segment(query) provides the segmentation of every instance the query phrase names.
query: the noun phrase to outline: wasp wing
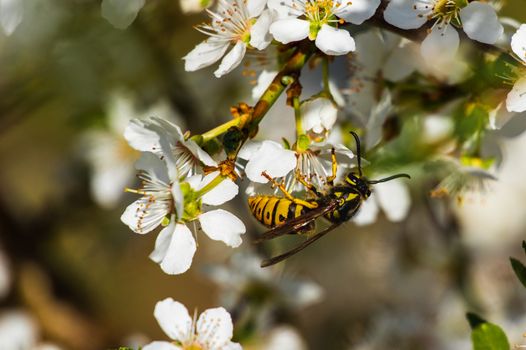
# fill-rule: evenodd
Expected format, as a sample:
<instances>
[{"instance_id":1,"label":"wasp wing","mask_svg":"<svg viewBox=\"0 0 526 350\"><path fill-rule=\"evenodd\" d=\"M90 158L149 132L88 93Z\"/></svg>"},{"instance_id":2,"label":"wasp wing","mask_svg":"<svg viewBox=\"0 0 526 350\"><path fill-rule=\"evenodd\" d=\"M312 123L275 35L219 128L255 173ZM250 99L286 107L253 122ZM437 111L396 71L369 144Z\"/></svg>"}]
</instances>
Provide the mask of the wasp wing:
<instances>
[{"instance_id":1,"label":"wasp wing","mask_svg":"<svg viewBox=\"0 0 526 350\"><path fill-rule=\"evenodd\" d=\"M302 250L322 237L326 234L338 227L342 223L336 223L325 229L320 232L306 240L304 242L293 249L285 253L275 257L265 260L261 263L261 267L265 267L270 266L282 261L295 254Z\"/></svg>"},{"instance_id":2,"label":"wasp wing","mask_svg":"<svg viewBox=\"0 0 526 350\"><path fill-rule=\"evenodd\" d=\"M300 216L293 219L287 221L283 224L279 226L273 228L262 234L254 243L260 243L264 241L272 239L298 230L307 225L319 217L324 215L333 210L337 207L338 201L332 201L325 205L321 206L310 211Z\"/></svg>"}]
</instances>

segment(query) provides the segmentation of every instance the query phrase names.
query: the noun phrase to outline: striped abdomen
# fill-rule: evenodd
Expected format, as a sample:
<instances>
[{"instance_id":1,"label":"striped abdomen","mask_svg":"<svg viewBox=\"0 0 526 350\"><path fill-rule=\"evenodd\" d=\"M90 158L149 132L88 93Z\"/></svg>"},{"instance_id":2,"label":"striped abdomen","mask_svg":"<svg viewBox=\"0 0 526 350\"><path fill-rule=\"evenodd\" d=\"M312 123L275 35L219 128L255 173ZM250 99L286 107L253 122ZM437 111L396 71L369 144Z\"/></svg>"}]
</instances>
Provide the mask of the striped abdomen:
<instances>
[{"instance_id":1,"label":"striped abdomen","mask_svg":"<svg viewBox=\"0 0 526 350\"><path fill-rule=\"evenodd\" d=\"M286 198L275 196L257 195L259 196L253 196L248 198L249 207L254 217L264 225L270 228L281 225L286 222L286 221L300 216L311 209L305 207L301 204L297 204Z\"/></svg>"}]
</instances>

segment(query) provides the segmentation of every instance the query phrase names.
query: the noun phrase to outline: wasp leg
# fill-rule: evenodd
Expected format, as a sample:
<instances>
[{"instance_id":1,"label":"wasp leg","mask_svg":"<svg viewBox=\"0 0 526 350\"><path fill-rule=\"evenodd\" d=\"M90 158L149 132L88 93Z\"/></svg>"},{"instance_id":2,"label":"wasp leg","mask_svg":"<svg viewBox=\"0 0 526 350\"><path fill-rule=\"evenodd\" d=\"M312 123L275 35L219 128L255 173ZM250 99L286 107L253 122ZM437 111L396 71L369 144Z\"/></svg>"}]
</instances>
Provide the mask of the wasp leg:
<instances>
[{"instance_id":1,"label":"wasp leg","mask_svg":"<svg viewBox=\"0 0 526 350\"><path fill-rule=\"evenodd\" d=\"M312 192L316 197L320 197L320 193L319 193L314 185L306 180L304 175L303 175L298 171L300 170L296 170L296 178L307 190L308 191Z\"/></svg>"},{"instance_id":2,"label":"wasp leg","mask_svg":"<svg viewBox=\"0 0 526 350\"><path fill-rule=\"evenodd\" d=\"M318 208L318 204L315 202L310 202L299 199L292 196L286 189L283 184L284 183L279 183L271 177L265 172L262 172L262 176L263 176L269 180L275 188L279 188L286 198L290 200L296 204L298 204L310 209Z\"/></svg>"},{"instance_id":3,"label":"wasp leg","mask_svg":"<svg viewBox=\"0 0 526 350\"><path fill-rule=\"evenodd\" d=\"M337 171L338 165L334 148L332 148L331 151L332 168L332 172L331 176L327 177L327 183L332 186L337 175Z\"/></svg>"}]
</instances>

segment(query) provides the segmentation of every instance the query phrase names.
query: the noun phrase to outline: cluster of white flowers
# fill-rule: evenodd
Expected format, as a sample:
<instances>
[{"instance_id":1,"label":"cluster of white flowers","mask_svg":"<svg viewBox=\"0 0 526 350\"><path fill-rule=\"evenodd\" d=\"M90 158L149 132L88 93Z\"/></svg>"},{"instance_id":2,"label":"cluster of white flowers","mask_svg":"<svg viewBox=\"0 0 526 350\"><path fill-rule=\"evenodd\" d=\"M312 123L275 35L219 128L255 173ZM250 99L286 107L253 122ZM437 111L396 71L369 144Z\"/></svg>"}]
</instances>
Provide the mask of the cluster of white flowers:
<instances>
[{"instance_id":1,"label":"cluster of white flowers","mask_svg":"<svg viewBox=\"0 0 526 350\"><path fill-rule=\"evenodd\" d=\"M156 261L167 274L181 274L190 267L196 248L195 239L187 225L198 221L202 229L210 239L222 241L229 246L236 247L241 244L241 236L245 231L245 226L237 217L224 209L206 210L206 206L217 206L229 201L237 195L238 187L231 179L222 177L219 171L213 171L204 176L196 172L203 166L217 166L216 162L193 141L185 138L178 126L162 119L151 118L144 121L133 119L125 130L125 137L133 148L143 152L141 157L136 164L141 182L140 189L127 189L142 196L126 208L121 218L135 233L145 234L160 226L164 227L157 239L154 250L150 256L152 260Z\"/></svg>"},{"instance_id":2,"label":"cluster of white flowers","mask_svg":"<svg viewBox=\"0 0 526 350\"><path fill-rule=\"evenodd\" d=\"M337 123L339 114L347 113L352 125L346 129L362 129L367 151L382 146L383 128L395 109L390 87L377 81L397 83L415 74L435 75L434 66L448 67L455 63L463 33L470 39L483 44L493 45L504 39L504 29L491 2L463 0L391 0L383 7L380 0L236 0L198 1L185 0L180 4L185 12L197 12L205 9L211 21L197 26L197 30L208 37L183 57L186 71L195 71L219 63L213 74L219 78L231 72L247 58L265 54L278 56L276 62L286 61L306 47L305 62L291 70L289 66L280 73L274 67L264 66L251 96L260 101L255 106L234 114L234 120L209 131L206 137L183 132L179 126L158 117L131 119L124 131L124 137L131 148L141 153L135 165L141 183L138 189L126 189L141 197L126 208L120 219L134 232L144 234L162 226L150 257L168 274L181 274L190 268L197 246L197 226L210 238L233 248L240 247L246 228L241 220L224 208L213 208L231 201L240 191L236 179L247 177L251 182L246 192L254 195L256 186L280 186L283 192L298 193L325 191L349 171L358 156L345 145L350 143L343 135L344 126ZM174 342L153 342L143 349L241 349L240 344L232 342L233 328L231 317L224 308L208 309L197 319L192 319L183 305L170 298L157 303L155 315L161 327ZM381 209L390 221L402 221L409 213L411 202L409 190L403 181L396 180L377 187L354 218L356 225L373 224ZM262 116L255 122L252 118L255 113L265 113L287 87L288 104L294 109L296 139L292 142L267 139L252 142ZM511 39L511 48L518 63L513 72L514 85L507 98L506 105L509 112L526 112L526 25L521 25ZM273 275L256 273L258 258L244 259L234 271L215 269L215 277L231 290L242 290L254 278L269 282ZM440 151L453 131L451 120L427 114L419 128L421 144ZM332 57L356 52L348 59L361 69L354 77L359 81L358 87L352 84L344 99L328 75ZM323 86L308 98L303 98L297 77L313 52L316 59L313 63L323 65ZM355 28L373 17L380 22L384 21L402 30L422 28L425 38L420 44L374 30L360 30L353 36ZM144 4L142 0L129 2L125 16L114 11L118 0L104 0L103 15L117 27L127 27ZM102 169L99 182L105 177L121 178L123 184L128 181L129 171L114 172L115 157L109 157L95 169ZM229 150L221 136L233 129L241 136L234 152ZM208 153L207 142L213 139L225 148ZM107 194L107 190L95 184L99 197ZM320 294L314 287L308 297L315 300ZM449 180L455 186L461 181Z\"/></svg>"}]
</instances>

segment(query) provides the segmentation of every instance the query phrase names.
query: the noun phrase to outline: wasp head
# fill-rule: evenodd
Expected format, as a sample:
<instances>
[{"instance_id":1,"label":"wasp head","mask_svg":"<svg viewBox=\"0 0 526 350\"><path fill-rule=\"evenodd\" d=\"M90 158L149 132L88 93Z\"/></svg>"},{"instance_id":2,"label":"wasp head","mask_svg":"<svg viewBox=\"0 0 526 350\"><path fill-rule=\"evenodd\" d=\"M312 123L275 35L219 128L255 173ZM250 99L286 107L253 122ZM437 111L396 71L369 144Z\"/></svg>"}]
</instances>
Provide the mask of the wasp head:
<instances>
[{"instance_id":1,"label":"wasp head","mask_svg":"<svg viewBox=\"0 0 526 350\"><path fill-rule=\"evenodd\" d=\"M345 182L346 184L354 189L356 189L363 199L367 199L370 196L371 192L370 188L369 183L366 178L365 178L354 172L349 172L345 178Z\"/></svg>"}]
</instances>

